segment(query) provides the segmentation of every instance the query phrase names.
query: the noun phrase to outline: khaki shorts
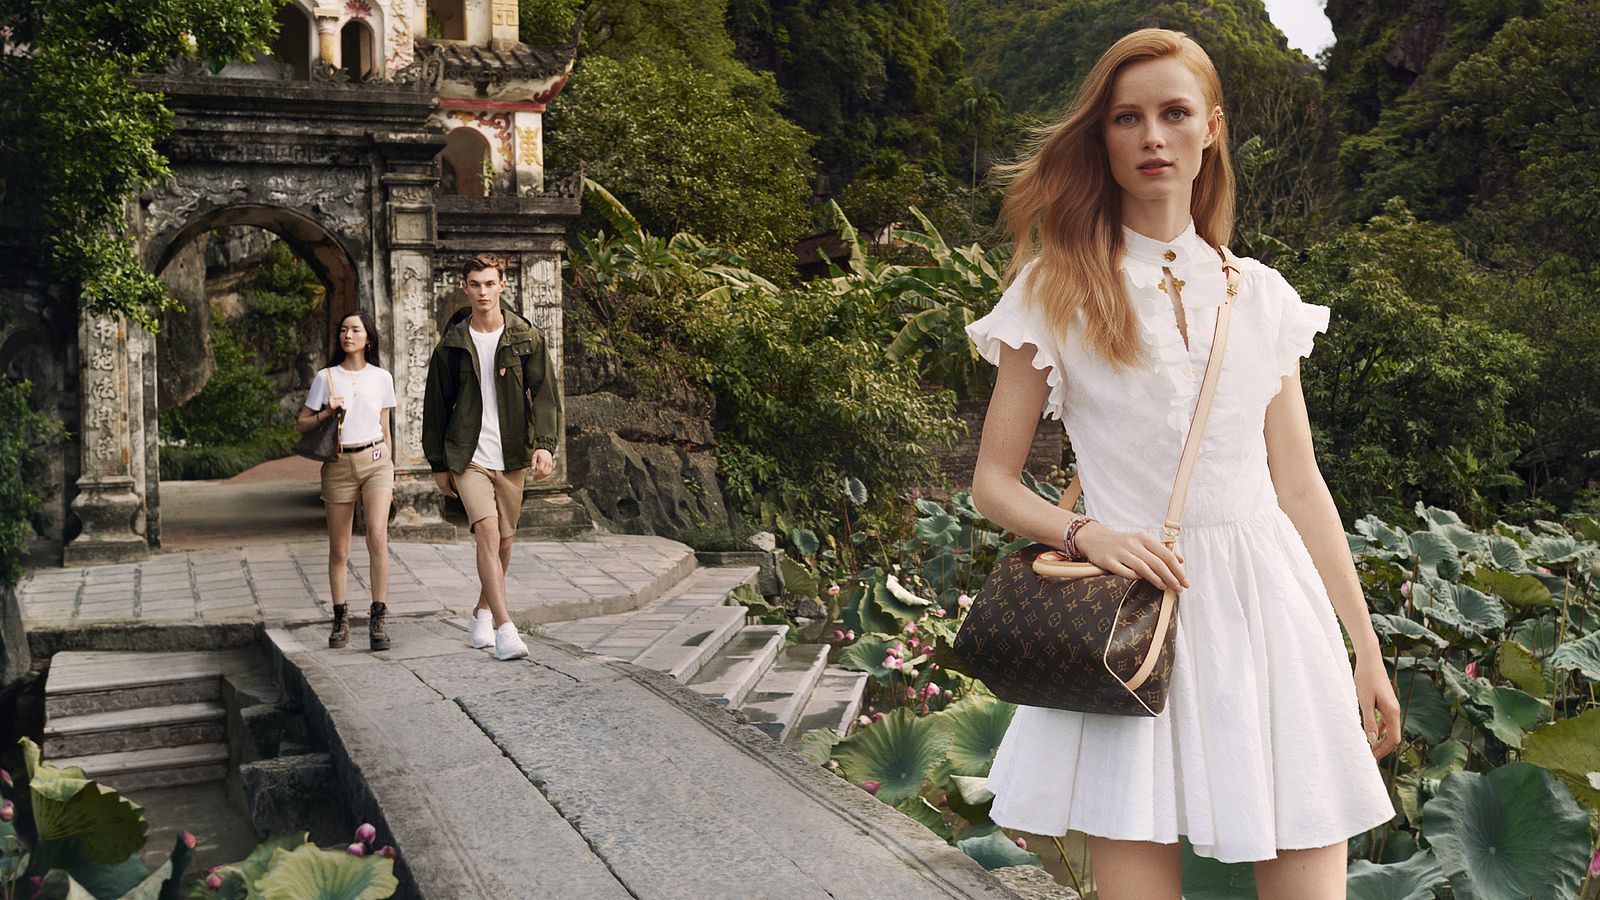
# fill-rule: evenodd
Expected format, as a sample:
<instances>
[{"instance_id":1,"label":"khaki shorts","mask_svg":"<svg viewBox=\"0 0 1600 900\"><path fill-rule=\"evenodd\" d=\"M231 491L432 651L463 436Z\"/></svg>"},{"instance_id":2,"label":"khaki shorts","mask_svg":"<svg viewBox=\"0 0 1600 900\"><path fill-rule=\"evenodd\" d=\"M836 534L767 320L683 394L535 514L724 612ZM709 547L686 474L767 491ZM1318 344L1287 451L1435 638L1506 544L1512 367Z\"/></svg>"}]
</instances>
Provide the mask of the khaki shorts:
<instances>
[{"instance_id":1,"label":"khaki shorts","mask_svg":"<svg viewBox=\"0 0 1600 900\"><path fill-rule=\"evenodd\" d=\"M368 491L378 488L386 488L392 491L394 484L394 467L387 445L380 440L377 444L362 450L345 451L335 460L323 463L321 470L321 500L330 503L352 503ZM381 458L373 459L375 450Z\"/></svg>"},{"instance_id":2,"label":"khaki shorts","mask_svg":"<svg viewBox=\"0 0 1600 900\"><path fill-rule=\"evenodd\" d=\"M515 533L520 516L526 468L509 471L490 470L470 462L467 469L455 477L455 486L473 531L479 521L497 516L500 538L507 538Z\"/></svg>"}]
</instances>

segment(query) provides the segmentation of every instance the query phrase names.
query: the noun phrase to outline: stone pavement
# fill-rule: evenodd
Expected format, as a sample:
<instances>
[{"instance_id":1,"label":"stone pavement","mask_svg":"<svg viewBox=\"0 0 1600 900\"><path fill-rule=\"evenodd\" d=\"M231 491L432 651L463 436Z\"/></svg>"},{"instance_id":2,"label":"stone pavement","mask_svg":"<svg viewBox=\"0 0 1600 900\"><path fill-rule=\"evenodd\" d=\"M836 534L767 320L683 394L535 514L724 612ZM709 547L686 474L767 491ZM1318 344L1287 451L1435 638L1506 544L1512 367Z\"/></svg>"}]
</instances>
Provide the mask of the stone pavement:
<instances>
[{"instance_id":1,"label":"stone pavement","mask_svg":"<svg viewBox=\"0 0 1600 900\"><path fill-rule=\"evenodd\" d=\"M28 629L117 622L172 623L183 621L223 622L261 620L294 624L327 620L331 615L326 540L306 540L159 554L139 563L34 570L17 588L23 617ZM580 542L516 541L507 577L508 605L518 627L632 609L651 600L688 574L696 566L693 550L677 542L653 536L601 534ZM395 617L446 612L462 616L476 601L478 580L472 543L390 543L389 608ZM347 583L352 615L359 621L369 604L367 550L358 536L351 549Z\"/></svg>"},{"instance_id":2,"label":"stone pavement","mask_svg":"<svg viewBox=\"0 0 1600 900\"><path fill-rule=\"evenodd\" d=\"M768 739L765 735L658 672L589 654L550 638L531 637L529 658L507 663L466 647L464 630L441 619L414 618L393 623L394 651L329 650L319 627L266 629L286 691L303 706L310 732L332 755L344 803L379 827L379 840L399 846L400 896L439 898L745 898L1012 897L1012 893L972 860L875 798Z\"/></svg>"}]
</instances>

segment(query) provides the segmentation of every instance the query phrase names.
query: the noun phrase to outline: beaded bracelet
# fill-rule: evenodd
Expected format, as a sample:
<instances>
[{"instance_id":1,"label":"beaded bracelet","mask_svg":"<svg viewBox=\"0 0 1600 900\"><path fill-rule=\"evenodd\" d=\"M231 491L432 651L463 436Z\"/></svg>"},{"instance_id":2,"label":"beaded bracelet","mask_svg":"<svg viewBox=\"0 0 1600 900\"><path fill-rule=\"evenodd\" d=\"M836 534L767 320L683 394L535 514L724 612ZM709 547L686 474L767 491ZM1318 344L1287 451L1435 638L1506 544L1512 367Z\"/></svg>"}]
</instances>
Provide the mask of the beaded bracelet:
<instances>
[{"instance_id":1,"label":"beaded bracelet","mask_svg":"<svg viewBox=\"0 0 1600 900\"><path fill-rule=\"evenodd\" d=\"M1076 560L1082 560L1086 558L1076 547L1074 541L1077 531L1085 524L1094 520L1087 516L1078 516L1065 528L1063 536L1064 548L1069 558Z\"/></svg>"}]
</instances>

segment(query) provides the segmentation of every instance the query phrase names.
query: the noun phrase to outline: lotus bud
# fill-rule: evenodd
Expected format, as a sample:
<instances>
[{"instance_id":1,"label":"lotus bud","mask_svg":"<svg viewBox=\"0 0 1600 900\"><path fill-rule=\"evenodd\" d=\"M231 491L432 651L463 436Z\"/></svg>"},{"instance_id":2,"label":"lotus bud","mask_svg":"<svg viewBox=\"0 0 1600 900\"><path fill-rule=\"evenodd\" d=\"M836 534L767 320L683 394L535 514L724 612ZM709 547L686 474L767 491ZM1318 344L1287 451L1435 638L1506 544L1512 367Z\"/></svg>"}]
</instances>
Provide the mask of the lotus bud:
<instances>
[{"instance_id":1,"label":"lotus bud","mask_svg":"<svg viewBox=\"0 0 1600 900\"><path fill-rule=\"evenodd\" d=\"M937 671L940 667L938 663L934 662L929 664L930 671Z\"/></svg>"},{"instance_id":2,"label":"lotus bud","mask_svg":"<svg viewBox=\"0 0 1600 900\"><path fill-rule=\"evenodd\" d=\"M0 769L0 784L9 789L9 788L13 787L13 780L8 770Z\"/></svg>"},{"instance_id":3,"label":"lotus bud","mask_svg":"<svg viewBox=\"0 0 1600 900\"><path fill-rule=\"evenodd\" d=\"M915 666L909 665L902 665L901 670L903 675L908 678L914 678L918 675L918 671Z\"/></svg>"},{"instance_id":4,"label":"lotus bud","mask_svg":"<svg viewBox=\"0 0 1600 900\"><path fill-rule=\"evenodd\" d=\"M841 589L839 585L835 584L828 587L827 594L830 598L835 596L839 593Z\"/></svg>"},{"instance_id":5,"label":"lotus bud","mask_svg":"<svg viewBox=\"0 0 1600 900\"><path fill-rule=\"evenodd\" d=\"M1027 849L1027 844L1024 838L1019 837L1015 839L1015 842L1019 848L1026 852Z\"/></svg>"},{"instance_id":6,"label":"lotus bud","mask_svg":"<svg viewBox=\"0 0 1600 900\"><path fill-rule=\"evenodd\" d=\"M884 668L892 670L900 668L900 659L892 653L888 653L885 658L882 664Z\"/></svg>"},{"instance_id":7,"label":"lotus bud","mask_svg":"<svg viewBox=\"0 0 1600 900\"><path fill-rule=\"evenodd\" d=\"M947 612L942 607L934 609L933 614L936 617L942 618L947 616Z\"/></svg>"},{"instance_id":8,"label":"lotus bud","mask_svg":"<svg viewBox=\"0 0 1600 900\"><path fill-rule=\"evenodd\" d=\"M843 642L845 638L845 632L842 630L836 629L833 634L833 638L835 642Z\"/></svg>"},{"instance_id":9,"label":"lotus bud","mask_svg":"<svg viewBox=\"0 0 1600 900\"><path fill-rule=\"evenodd\" d=\"M948 808L949 804L949 799L947 794L941 793L937 802L937 806L941 808Z\"/></svg>"},{"instance_id":10,"label":"lotus bud","mask_svg":"<svg viewBox=\"0 0 1600 900\"><path fill-rule=\"evenodd\" d=\"M1408 581L1401 584L1399 589L1401 596L1409 598L1411 593L1411 582Z\"/></svg>"},{"instance_id":11,"label":"lotus bud","mask_svg":"<svg viewBox=\"0 0 1600 900\"><path fill-rule=\"evenodd\" d=\"M856 633L852 630L847 630L845 634L845 638L846 642L853 642L856 638Z\"/></svg>"},{"instance_id":12,"label":"lotus bud","mask_svg":"<svg viewBox=\"0 0 1600 900\"><path fill-rule=\"evenodd\" d=\"M871 720L875 723L885 716L885 713L880 711L871 714Z\"/></svg>"},{"instance_id":13,"label":"lotus bud","mask_svg":"<svg viewBox=\"0 0 1600 900\"><path fill-rule=\"evenodd\" d=\"M1465 673L1468 678L1476 678L1478 674L1478 663L1475 661L1469 661L1465 667Z\"/></svg>"},{"instance_id":14,"label":"lotus bud","mask_svg":"<svg viewBox=\"0 0 1600 900\"><path fill-rule=\"evenodd\" d=\"M881 781L875 780L868 780L860 783L859 785L862 789L875 796L881 786Z\"/></svg>"},{"instance_id":15,"label":"lotus bud","mask_svg":"<svg viewBox=\"0 0 1600 900\"><path fill-rule=\"evenodd\" d=\"M916 688L908 686L905 690L905 696L907 700L916 700Z\"/></svg>"},{"instance_id":16,"label":"lotus bud","mask_svg":"<svg viewBox=\"0 0 1600 900\"><path fill-rule=\"evenodd\" d=\"M859 716L858 717L858 723L863 726L870 725L872 721L869 715L864 714Z\"/></svg>"},{"instance_id":17,"label":"lotus bud","mask_svg":"<svg viewBox=\"0 0 1600 900\"><path fill-rule=\"evenodd\" d=\"M917 625L914 623L908 623L904 629L906 634L915 634L917 631Z\"/></svg>"},{"instance_id":18,"label":"lotus bud","mask_svg":"<svg viewBox=\"0 0 1600 900\"><path fill-rule=\"evenodd\" d=\"M15 815L15 810L13 802L9 800L5 800L0 806L0 821L9 822L13 820Z\"/></svg>"},{"instance_id":19,"label":"lotus bud","mask_svg":"<svg viewBox=\"0 0 1600 900\"><path fill-rule=\"evenodd\" d=\"M912 637L909 642L909 647L914 651L920 648L920 643L919 639Z\"/></svg>"},{"instance_id":20,"label":"lotus bud","mask_svg":"<svg viewBox=\"0 0 1600 900\"><path fill-rule=\"evenodd\" d=\"M957 601L959 607L964 609L969 608L972 604L974 598L964 593L958 596Z\"/></svg>"},{"instance_id":21,"label":"lotus bud","mask_svg":"<svg viewBox=\"0 0 1600 900\"><path fill-rule=\"evenodd\" d=\"M355 833L357 840L366 845L371 845L376 837L376 829L371 823L364 823L357 828Z\"/></svg>"},{"instance_id":22,"label":"lotus bud","mask_svg":"<svg viewBox=\"0 0 1600 900\"><path fill-rule=\"evenodd\" d=\"M919 706L918 711L918 715L925 715L929 713L929 707L927 703L924 703Z\"/></svg>"},{"instance_id":23,"label":"lotus bud","mask_svg":"<svg viewBox=\"0 0 1600 900\"><path fill-rule=\"evenodd\" d=\"M222 879L220 875L213 872L207 878L205 882L207 888L213 891L220 890L222 883Z\"/></svg>"},{"instance_id":24,"label":"lotus bud","mask_svg":"<svg viewBox=\"0 0 1600 900\"><path fill-rule=\"evenodd\" d=\"M197 841L196 837L191 833L184 830L181 834L182 840L187 849L191 850L195 848Z\"/></svg>"},{"instance_id":25,"label":"lotus bud","mask_svg":"<svg viewBox=\"0 0 1600 900\"><path fill-rule=\"evenodd\" d=\"M1600 848L1597 848L1591 860L1589 867L1589 872L1591 876L1600 876Z\"/></svg>"},{"instance_id":26,"label":"lotus bud","mask_svg":"<svg viewBox=\"0 0 1600 900\"><path fill-rule=\"evenodd\" d=\"M376 855L392 860L396 858L396 852L393 846L387 845L376 851Z\"/></svg>"},{"instance_id":27,"label":"lotus bud","mask_svg":"<svg viewBox=\"0 0 1600 900\"><path fill-rule=\"evenodd\" d=\"M350 855L360 857L365 856L366 851L364 846L360 843L352 843L346 848Z\"/></svg>"}]
</instances>

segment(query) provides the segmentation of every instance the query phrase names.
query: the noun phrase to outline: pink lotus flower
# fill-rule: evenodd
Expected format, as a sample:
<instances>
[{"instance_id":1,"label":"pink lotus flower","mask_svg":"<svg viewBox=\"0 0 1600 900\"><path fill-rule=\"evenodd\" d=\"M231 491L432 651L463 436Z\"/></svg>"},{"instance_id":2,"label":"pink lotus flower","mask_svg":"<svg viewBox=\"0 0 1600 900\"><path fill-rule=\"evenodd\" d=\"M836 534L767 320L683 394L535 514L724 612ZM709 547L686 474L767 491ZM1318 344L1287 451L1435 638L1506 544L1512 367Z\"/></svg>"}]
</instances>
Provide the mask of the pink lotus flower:
<instances>
[{"instance_id":1,"label":"pink lotus flower","mask_svg":"<svg viewBox=\"0 0 1600 900\"><path fill-rule=\"evenodd\" d=\"M941 690L939 686L930 682L925 689L925 694L929 697L937 697L941 695Z\"/></svg>"},{"instance_id":2,"label":"pink lotus flower","mask_svg":"<svg viewBox=\"0 0 1600 900\"><path fill-rule=\"evenodd\" d=\"M836 596L841 590L840 585L834 584L827 589L827 594L830 598Z\"/></svg>"},{"instance_id":3,"label":"pink lotus flower","mask_svg":"<svg viewBox=\"0 0 1600 900\"><path fill-rule=\"evenodd\" d=\"M927 703L922 703L918 709L918 715L925 715L929 713L929 707Z\"/></svg>"},{"instance_id":4,"label":"pink lotus flower","mask_svg":"<svg viewBox=\"0 0 1600 900\"><path fill-rule=\"evenodd\" d=\"M947 612L942 608L935 608L933 612L933 616L942 618L947 616Z\"/></svg>"},{"instance_id":5,"label":"pink lotus flower","mask_svg":"<svg viewBox=\"0 0 1600 900\"><path fill-rule=\"evenodd\" d=\"M917 650L920 646L920 641L916 638L910 638L909 645L912 650Z\"/></svg>"},{"instance_id":6,"label":"pink lotus flower","mask_svg":"<svg viewBox=\"0 0 1600 900\"><path fill-rule=\"evenodd\" d=\"M888 654L898 657L903 657L904 653L904 645L897 643L890 646L885 650Z\"/></svg>"},{"instance_id":7,"label":"pink lotus flower","mask_svg":"<svg viewBox=\"0 0 1600 900\"><path fill-rule=\"evenodd\" d=\"M213 872L204 882L209 890L216 891L220 889L222 882L221 876Z\"/></svg>"},{"instance_id":8,"label":"pink lotus flower","mask_svg":"<svg viewBox=\"0 0 1600 900\"><path fill-rule=\"evenodd\" d=\"M187 849L194 849L197 842L195 835L186 831L181 832L181 837Z\"/></svg>"},{"instance_id":9,"label":"pink lotus flower","mask_svg":"<svg viewBox=\"0 0 1600 900\"><path fill-rule=\"evenodd\" d=\"M1478 663L1475 661L1469 661L1465 667L1465 673L1468 678L1476 678L1478 674Z\"/></svg>"},{"instance_id":10,"label":"pink lotus flower","mask_svg":"<svg viewBox=\"0 0 1600 900\"><path fill-rule=\"evenodd\" d=\"M1549 575L1553 572L1548 568L1544 566L1536 566L1534 570L1540 574Z\"/></svg>"},{"instance_id":11,"label":"pink lotus flower","mask_svg":"<svg viewBox=\"0 0 1600 900\"><path fill-rule=\"evenodd\" d=\"M916 688L908 686L905 690L905 696L907 700L916 700L917 698Z\"/></svg>"},{"instance_id":12,"label":"pink lotus flower","mask_svg":"<svg viewBox=\"0 0 1600 900\"><path fill-rule=\"evenodd\" d=\"M876 795L881 786L881 781L875 780L868 780L860 783L859 786L870 794Z\"/></svg>"},{"instance_id":13,"label":"pink lotus flower","mask_svg":"<svg viewBox=\"0 0 1600 900\"><path fill-rule=\"evenodd\" d=\"M1411 582L1407 581L1402 583L1399 589L1402 597L1410 598L1411 588Z\"/></svg>"},{"instance_id":14,"label":"pink lotus flower","mask_svg":"<svg viewBox=\"0 0 1600 900\"><path fill-rule=\"evenodd\" d=\"M12 801L7 800L0 804L0 821L9 822L13 820L15 815L15 809Z\"/></svg>"},{"instance_id":15,"label":"pink lotus flower","mask_svg":"<svg viewBox=\"0 0 1600 900\"><path fill-rule=\"evenodd\" d=\"M906 634L915 634L917 631L917 627L915 623L908 623L904 630Z\"/></svg>"},{"instance_id":16,"label":"pink lotus flower","mask_svg":"<svg viewBox=\"0 0 1600 900\"><path fill-rule=\"evenodd\" d=\"M1597 848L1591 860L1589 868L1589 872L1591 876L1600 876L1600 848Z\"/></svg>"},{"instance_id":17,"label":"pink lotus flower","mask_svg":"<svg viewBox=\"0 0 1600 900\"><path fill-rule=\"evenodd\" d=\"M960 608L967 608L971 606L974 598L964 593L958 596L957 603Z\"/></svg>"},{"instance_id":18,"label":"pink lotus flower","mask_svg":"<svg viewBox=\"0 0 1600 900\"><path fill-rule=\"evenodd\" d=\"M935 671L940 668L939 664L935 663L930 663L929 667L930 671Z\"/></svg>"},{"instance_id":19,"label":"pink lotus flower","mask_svg":"<svg viewBox=\"0 0 1600 900\"><path fill-rule=\"evenodd\" d=\"M875 723L885 716L885 713L880 711L871 714L871 721Z\"/></svg>"},{"instance_id":20,"label":"pink lotus flower","mask_svg":"<svg viewBox=\"0 0 1600 900\"><path fill-rule=\"evenodd\" d=\"M1015 839L1015 842L1019 848L1025 851L1027 850L1027 846L1026 842L1024 838L1019 837Z\"/></svg>"},{"instance_id":21,"label":"pink lotus flower","mask_svg":"<svg viewBox=\"0 0 1600 900\"><path fill-rule=\"evenodd\" d=\"M376 837L376 829L371 823L364 823L356 829L355 835L358 841L365 845L371 845Z\"/></svg>"},{"instance_id":22,"label":"pink lotus flower","mask_svg":"<svg viewBox=\"0 0 1600 900\"><path fill-rule=\"evenodd\" d=\"M872 721L870 716L864 714L859 716L857 720L859 725L870 725Z\"/></svg>"},{"instance_id":23,"label":"pink lotus flower","mask_svg":"<svg viewBox=\"0 0 1600 900\"><path fill-rule=\"evenodd\" d=\"M901 664L901 660L891 652L887 654L882 664L885 669L896 670L900 668Z\"/></svg>"}]
</instances>

